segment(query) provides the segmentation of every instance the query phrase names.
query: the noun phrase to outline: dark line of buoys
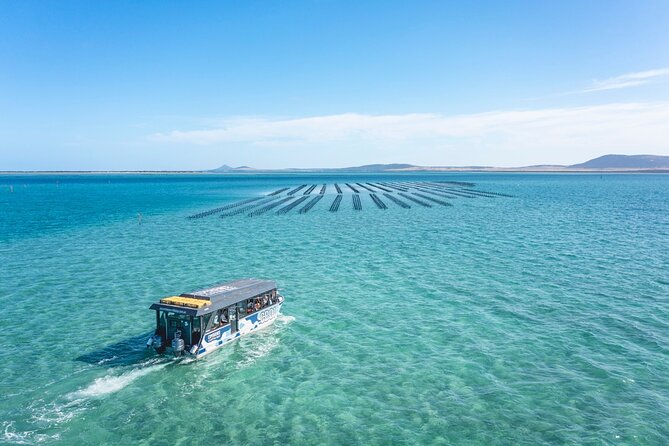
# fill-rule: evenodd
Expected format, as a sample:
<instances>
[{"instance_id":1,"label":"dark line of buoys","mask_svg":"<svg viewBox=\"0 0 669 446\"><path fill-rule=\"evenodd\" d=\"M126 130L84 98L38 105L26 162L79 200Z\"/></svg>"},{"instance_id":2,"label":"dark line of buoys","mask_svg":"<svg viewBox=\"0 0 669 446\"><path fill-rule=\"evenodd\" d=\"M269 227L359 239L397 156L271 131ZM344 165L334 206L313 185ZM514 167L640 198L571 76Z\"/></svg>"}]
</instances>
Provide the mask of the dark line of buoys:
<instances>
[{"instance_id":1,"label":"dark line of buoys","mask_svg":"<svg viewBox=\"0 0 669 446\"><path fill-rule=\"evenodd\" d=\"M490 193L497 196L510 198L514 198L514 195L507 194L503 193L495 192L488 192Z\"/></svg>"},{"instance_id":2,"label":"dark line of buoys","mask_svg":"<svg viewBox=\"0 0 669 446\"><path fill-rule=\"evenodd\" d=\"M307 212L320 201L323 197L323 196L319 194L311 199L304 207L300 209L299 213L303 214Z\"/></svg>"},{"instance_id":3,"label":"dark line of buoys","mask_svg":"<svg viewBox=\"0 0 669 446\"><path fill-rule=\"evenodd\" d=\"M357 194L358 193L360 192L354 187L350 184L349 183L345 183L353 192Z\"/></svg>"},{"instance_id":4,"label":"dark line of buoys","mask_svg":"<svg viewBox=\"0 0 669 446\"><path fill-rule=\"evenodd\" d=\"M288 201L293 199L294 197L290 196L284 198L277 201L272 202L268 204L249 213L248 216L251 217L257 216L262 214Z\"/></svg>"},{"instance_id":5,"label":"dark line of buoys","mask_svg":"<svg viewBox=\"0 0 669 446\"><path fill-rule=\"evenodd\" d=\"M304 193L304 195L309 195L317 186L317 184L314 184L308 188Z\"/></svg>"},{"instance_id":6,"label":"dark line of buoys","mask_svg":"<svg viewBox=\"0 0 669 446\"><path fill-rule=\"evenodd\" d=\"M481 191L479 192L484 192L492 195L502 197L512 198L515 196L502 193L497 192L485 191Z\"/></svg>"},{"instance_id":7,"label":"dark line of buoys","mask_svg":"<svg viewBox=\"0 0 669 446\"><path fill-rule=\"evenodd\" d=\"M387 182L382 182L384 183L379 183L386 187L390 188L394 190L399 190L396 186L392 184Z\"/></svg>"},{"instance_id":8,"label":"dark line of buoys","mask_svg":"<svg viewBox=\"0 0 669 446\"><path fill-rule=\"evenodd\" d=\"M456 195L447 193L440 190L428 189L424 189L422 188L418 190L420 190L430 194L438 196L444 198L452 199L456 199L459 197Z\"/></svg>"},{"instance_id":9,"label":"dark line of buoys","mask_svg":"<svg viewBox=\"0 0 669 446\"><path fill-rule=\"evenodd\" d=\"M407 209L411 207L410 205L397 198L393 195L389 193L384 193L384 194L387 198L395 203L399 206L403 208Z\"/></svg>"},{"instance_id":10,"label":"dark line of buoys","mask_svg":"<svg viewBox=\"0 0 669 446\"><path fill-rule=\"evenodd\" d=\"M429 190L430 188L430 187L424 184L415 184L417 185L412 185L411 188L421 190Z\"/></svg>"},{"instance_id":11,"label":"dark line of buoys","mask_svg":"<svg viewBox=\"0 0 669 446\"><path fill-rule=\"evenodd\" d=\"M287 193L289 195L293 195L302 189L308 186L306 185L308 184L303 184L292 190Z\"/></svg>"},{"instance_id":12,"label":"dark line of buoys","mask_svg":"<svg viewBox=\"0 0 669 446\"><path fill-rule=\"evenodd\" d=\"M382 186L378 183L366 183L373 186L385 192L392 192L391 190L386 188Z\"/></svg>"},{"instance_id":13,"label":"dark line of buoys","mask_svg":"<svg viewBox=\"0 0 669 446\"><path fill-rule=\"evenodd\" d=\"M480 197L474 194L470 194L465 192L460 191L462 190L458 190L452 189L454 190L447 189L447 192L454 194L460 197L471 198L478 198Z\"/></svg>"},{"instance_id":14,"label":"dark line of buoys","mask_svg":"<svg viewBox=\"0 0 669 446\"><path fill-rule=\"evenodd\" d=\"M427 186L415 186L414 189L427 193L447 198L454 198L458 197L454 195L450 195L443 193L442 194L442 189L438 188L434 188Z\"/></svg>"},{"instance_id":15,"label":"dark line of buoys","mask_svg":"<svg viewBox=\"0 0 669 446\"><path fill-rule=\"evenodd\" d=\"M438 183L458 186L465 187L474 187L477 185L474 183L469 182L453 181L438 181Z\"/></svg>"},{"instance_id":16,"label":"dark line of buoys","mask_svg":"<svg viewBox=\"0 0 669 446\"><path fill-rule=\"evenodd\" d=\"M220 212L247 204L255 201L260 200L267 197L257 197L237 202L224 206L210 210L201 212L187 217L190 219L201 218Z\"/></svg>"},{"instance_id":17,"label":"dark line of buoys","mask_svg":"<svg viewBox=\"0 0 669 446\"><path fill-rule=\"evenodd\" d=\"M221 217L229 217L244 213L258 206L265 204L274 200L278 199L278 197L263 197L263 199L254 203L250 205L237 208L225 213L221 214Z\"/></svg>"},{"instance_id":18,"label":"dark line of buoys","mask_svg":"<svg viewBox=\"0 0 669 446\"><path fill-rule=\"evenodd\" d=\"M486 196L495 196L513 198L513 196L507 194L482 190L474 189L466 189L466 191L471 193L478 194Z\"/></svg>"},{"instance_id":19,"label":"dark line of buoys","mask_svg":"<svg viewBox=\"0 0 669 446\"><path fill-rule=\"evenodd\" d=\"M444 206L452 206L452 204L439 199L435 198L419 193L414 192L414 195L441 205Z\"/></svg>"},{"instance_id":20,"label":"dark line of buoys","mask_svg":"<svg viewBox=\"0 0 669 446\"><path fill-rule=\"evenodd\" d=\"M444 190L443 189L435 187L427 186L421 186L415 188L419 190L434 192L436 193L440 193Z\"/></svg>"},{"instance_id":21,"label":"dark line of buoys","mask_svg":"<svg viewBox=\"0 0 669 446\"><path fill-rule=\"evenodd\" d=\"M466 190L467 188L460 186L458 186L446 184L439 182L429 182L425 184L427 185L427 186L442 190L447 189Z\"/></svg>"},{"instance_id":22,"label":"dark line of buoys","mask_svg":"<svg viewBox=\"0 0 669 446\"><path fill-rule=\"evenodd\" d=\"M479 197L494 198L494 195L478 191L475 191L471 189L458 189L458 192L470 195L470 196Z\"/></svg>"},{"instance_id":23,"label":"dark line of buoys","mask_svg":"<svg viewBox=\"0 0 669 446\"><path fill-rule=\"evenodd\" d=\"M319 193L320 195L324 195L326 191L327 187L326 183L325 185L324 183L321 188Z\"/></svg>"},{"instance_id":24,"label":"dark line of buoys","mask_svg":"<svg viewBox=\"0 0 669 446\"><path fill-rule=\"evenodd\" d=\"M409 190L405 187L399 186L395 183L383 183L384 185L393 189L405 192Z\"/></svg>"},{"instance_id":25,"label":"dark line of buoys","mask_svg":"<svg viewBox=\"0 0 669 446\"><path fill-rule=\"evenodd\" d=\"M442 189L443 188L433 186L428 183L417 183L411 186L414 189L427 192L437 191L441 191Z\"/></svg>"},{"instance_id":26,"label":"dark line of buoys","mask_svg":"<svg viewBox=\"0 0 669 446\"><path fill-rule=\"evenodd\" d=\"M331 212L335 212L338 210L343 197L343 195L342 194L338 194L335 198L329 210Z\"/></svg>"},{"instance_id":27,"label":"dark line of buoys","mask_svg":"<svg viewBox=\"0 0 669 446\"><path fill-rule=\"evenodd\" d=\"M274 196L279 194L289 189L289 188L285 187L287 188L283 188L269 194L267 195L270 196Z\"/></svg>"},{"instance_id":28,"label":"dark line of buoys","mask_svg":"<svg viewBox=\"0 0 669 446\"><path fill-rule=\"evenodd\" d=\"M304 201L310 197L306 196L302 196L287 205L276 212L277 215L284 214L288 213L290 211Z\"/></svg>"},{"instance_id":29,"label":"dark line of buoys","mask_svg":"<svg viewBox=\"0 0 669 446\"><path fill-rule=\"evenodd\" d=\"M342 191L340 187L337 183L334 183L335 188L338 194L342 194Z\"/></svg>"},{"instance_id":30,"label":"dark line of buoys","mask_svg":"<svg viewBox=\"0 0 669 446\"><path fill-rule=\"evenodd\" d=\"M423 187L426 187L434 190L438 190L441 191L446 189L446 187L437 183L433 183L429 182L423 185Z\"/></svg>"},{"instance_id":31,"label":"dark line of buoys","mask_svg":"<svg viewBox=\"0 0 669 446\"><path fill-rule=\"evenodd\" d=\"M362 206L360 198L360 195L356 193L357 194L353 194L353 205L355 210L362 210Z\"/></svg>"},{"instance_id":32,"label":"dark line of buoys","mask_svg":"<svg viewBox=\"0 0 669 446\"><path fill-rule=\"evenodd\" d=\"M459 197L470 198L476 198L478 197L474 195L461 192L461 189L454 189L442 188L441 190L447 193L455 195Z\"/></svg>"},{"instance_id":33,"label":"dark line of buoys","mask_svg":"<svg viewBox=\"0 0 669 446\"><path fill-rule=\"evenodd\" d=\"M460 185L456 185L442 182L435 181L426 183L433 187L444 188L462 190L469 190L472 188L468 187L465 187Z\"/></svg>"},{"instance_id":34,"label":"dark line of buoys","mask_svg":"<svg viewBox=\"0 0 669 446\"><path fill-rule=\"evenodd\" d=\"M456 186L447 184L440 182L428 182L427 184L433 187L440 188L440 189L447 188L454 188L463 189L463 187L461 186Z\"/></svg>"},{"instance_id":35,"label":"dark line of buoys","mask_svg":"<svg viewBox=\"0 0 669 446\"><path fill-rule=\"evenodd\" d=\"M430 204L416 198L404 193L401 192L397 194L401 196L403 196L402 197L421 205L425 207L432 207Z\"/></svg>"},{"instance_id":36,"label":"dark line of buoys","mask_svg":"<svg viewBox=\"0 0 669 446\"><path fill-rule=\"evenodd\" d=\"M495 198L495 195L487 192L479 191L471 189L457 189L458 192L465 194L467 194L472 197L478 197ZM446 189L450 191L455 191L455 189Z\"/></svg>"},{"instance_id":37,"label":"dark line of buoys","mask_svg":"<svg viewBox=\"0 0 669 446\"><path fill-rule=\"evenodd\" d=\"M483 191L469 188L470 187L464 187L458 184L452 185L454 184L434 183L439 189L443 191L447 191L462 196L466 196L471 198L480 197L494 198L496 196L506 196L506 195L494 192ZM467 184L474 184L472 183L464 183Z\"/></svg>"},{"instance_id":38,"label":"dark line of buoys","mask_svg":"<svg viewBox=\"0 0 669 446\"><path fill-rule=\"evenodd\" d=\"M373 194L370 194L371 199L372 199L379 209L383 209L383 210L387 209L387 207L383 201L374 193L372 193Z\"/></svg>"},{"instance_id":39,"label":"dark line of buoys","mask_svg":"<svg viewBox=\"0 0 669 446\"><path fill-rule=\"evenodd\" d=\"M371 189L367 186L364 185L364 184L357 182L359 183L355 183L359 186L372 193L375 192L375 191Z\"/></svg>"}]
</instances>

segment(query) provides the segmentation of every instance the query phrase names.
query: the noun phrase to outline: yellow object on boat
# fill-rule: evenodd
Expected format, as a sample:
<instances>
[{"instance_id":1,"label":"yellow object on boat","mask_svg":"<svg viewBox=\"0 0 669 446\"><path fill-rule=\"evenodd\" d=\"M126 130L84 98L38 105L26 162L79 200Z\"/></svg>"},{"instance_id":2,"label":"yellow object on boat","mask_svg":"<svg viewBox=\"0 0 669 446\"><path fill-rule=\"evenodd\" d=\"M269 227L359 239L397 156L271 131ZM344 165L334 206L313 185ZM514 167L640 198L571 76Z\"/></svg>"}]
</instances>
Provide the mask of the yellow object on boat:
<instances>
[{"instance_id":1,"label":"yellow object on boat","mask_svg":"<svg viewBox=\"0 0 669 446\"><path fill-rule=\"evenodd\" d=\"M165 297L167 298L160 299L160 303L179 306L194 308L200 308L211 304L211 301L207 300L178 296Z\"/></svg>"}]
</instances>

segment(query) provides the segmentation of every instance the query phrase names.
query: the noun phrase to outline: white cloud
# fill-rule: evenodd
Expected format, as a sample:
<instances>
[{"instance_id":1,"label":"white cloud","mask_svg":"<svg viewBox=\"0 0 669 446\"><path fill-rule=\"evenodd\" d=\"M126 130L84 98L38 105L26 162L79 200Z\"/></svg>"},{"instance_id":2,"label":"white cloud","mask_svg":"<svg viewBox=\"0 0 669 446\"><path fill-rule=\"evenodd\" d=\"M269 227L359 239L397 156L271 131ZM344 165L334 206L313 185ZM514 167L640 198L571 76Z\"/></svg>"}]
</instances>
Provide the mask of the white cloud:
<instances>
[{"instance_id":1,"label":"white cloud","mask_svg":"<svg viewBox=\"0 0 669 446\"><path fill-rule=\"evenodd\" d=\"M607 79L594 81L591 87L581 91L583 92L591 92L625 88L642 85L664 79L669 77L669 68L662 68L660 69L656 69L644 71L629 73Z\"/></svg>"},{"instance_id":2,"label":"white cloud","mask_svg":"<svg viewBox=\"0 0 669 446\"><path fill-rule=\"evenodd\" d=\"M248 142L261 145L265 144L329 142L348 140L404 141L419 138L446 137L472 137L495 133L510 135L531 135L538 131L566 136L586 132L596 137L598 129L605 129L615 134L627 131L624 127L651 129L659 126L665 130L669 124L666 120L669 112L669 103L619 103L585 107L555 108L513 111L499 111L475 114L447 116L436 114L371 115L352 113L288 119L256 118L241 118L222 121L219 127L207 129L151 134L151 139L162 142L198 144L216 144L230 142Z\"/></svg>"},{"instance_id":3,"label":"white cloud","mask_svg":"<svg viewBox=\"0 0 669 446\"><path fill-rule=\"evenodd\" d=\"M225 120L216 128L153 134L150 139L158 142L212 147L211 153L238 153L243 148L249 159L263 160L263 146L275 165L278 157L283 164L299 167L304 163L320 166L319 161L339 165L348 165L360 162L384 162L399 161L430 165L490 165L509 166L542 163L568 163L577 162L606 153L666 153L669 149L669 103L657 103L621 103L584 107L538 109L449 116L434 114L372 115L351 113L291 119L251 118Z\"/></svg>"}]
</instances>

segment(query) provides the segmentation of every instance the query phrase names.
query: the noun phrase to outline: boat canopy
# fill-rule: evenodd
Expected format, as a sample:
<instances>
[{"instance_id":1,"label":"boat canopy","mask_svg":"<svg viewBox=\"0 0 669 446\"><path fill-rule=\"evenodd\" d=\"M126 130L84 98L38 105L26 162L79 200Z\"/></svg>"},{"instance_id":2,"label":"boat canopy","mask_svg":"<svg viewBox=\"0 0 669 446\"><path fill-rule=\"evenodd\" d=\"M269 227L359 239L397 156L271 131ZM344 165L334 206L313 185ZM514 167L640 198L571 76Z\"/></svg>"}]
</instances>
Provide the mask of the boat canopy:
<instances>
[{"instance_id":1,"label":"boat canopy","mask_svg":"<svg viewBox=\"0 0 669 446\"><path fill-rule=\"evenodd\" d=\"M229 306L241 301L261 295L272 291L276 289L276 283L273 281L248 278L250 279L240 279L216 285L208 288L182 294L178 296L167 297L162 299L158 302L151 305L150 309L157 310L163 310L195 316L200 316Z\"/></svg>"}]
</instances>

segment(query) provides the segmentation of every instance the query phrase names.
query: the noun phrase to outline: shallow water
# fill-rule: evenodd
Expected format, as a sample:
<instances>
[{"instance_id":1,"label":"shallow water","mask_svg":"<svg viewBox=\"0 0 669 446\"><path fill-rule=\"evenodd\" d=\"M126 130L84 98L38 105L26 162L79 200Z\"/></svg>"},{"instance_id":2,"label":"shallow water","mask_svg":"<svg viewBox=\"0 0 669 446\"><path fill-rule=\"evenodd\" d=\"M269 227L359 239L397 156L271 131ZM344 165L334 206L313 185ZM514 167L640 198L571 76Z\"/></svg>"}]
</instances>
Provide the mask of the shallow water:
<instances>
[{"instance_id":1,"label":"shallow water","mask_svg":"<svg viewBox=\"0 0 669 446\"><path fill-rule=\"evenodd\" d=\"M434 174L382 176L199 175L0 176L0 324L3 334L0 341L0 443L19 444L528 444L668 444L669 435L669 175ZM199 361L179 363L152 355L143 348L155 318L147 306L160 297L239 277L275 278L287 300L281 318L273 325ZM362 212L355 211L347 194L338 213L327 212L335 193L332 187L310 213L246 217L186 219L191 214L301 183L449 180L476 182L478 189L507 193L514 198L454 198L452 207L402 209L391 202L383 212L363 193Z\"/></svg>"}]
</instances>

